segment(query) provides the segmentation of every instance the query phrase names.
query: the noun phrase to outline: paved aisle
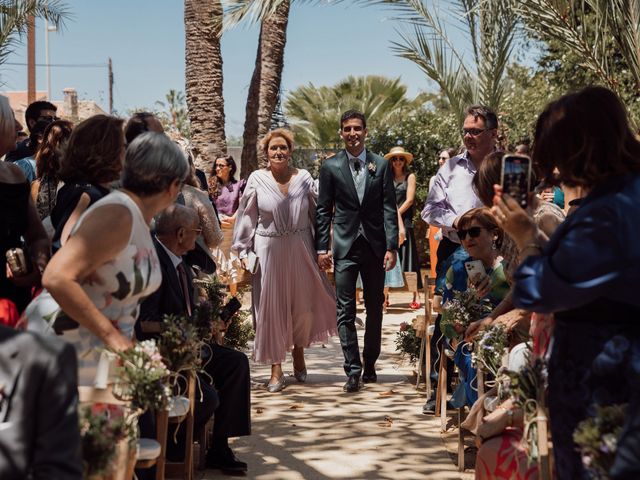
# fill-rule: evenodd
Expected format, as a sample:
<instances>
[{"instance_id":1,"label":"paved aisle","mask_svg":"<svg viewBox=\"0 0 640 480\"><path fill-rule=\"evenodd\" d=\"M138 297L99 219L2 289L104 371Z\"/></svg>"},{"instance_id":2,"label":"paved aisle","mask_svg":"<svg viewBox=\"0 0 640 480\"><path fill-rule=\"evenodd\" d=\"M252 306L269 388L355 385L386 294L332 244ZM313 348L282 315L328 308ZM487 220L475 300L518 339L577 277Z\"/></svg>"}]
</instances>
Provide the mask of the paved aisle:
<instances>
[{"instance_id":1,"label":"paved aisle","mask_svg":"<svg viewBox=\"0 0 640 480\"><path fill-rule=\"evenodd\" d=\"M346 394L341 391L345 376L342 367L342 355L338 339L332 339L326 347L314 346L307 351L306 357L309 374L306 384L298 384L293 377L290 359L284 367L289 383L283 392L270 395L262 385L269 379L270 367L252 365L252 379L255 383L252 401L253 436L236 439L232 446L240 458L249 463L248 478L264 480L333 479L473 479L470 473L460 474L446 451L439 432L439 420L421 414L424 392L418 393L408 381L413 372L410 366L398 364L400 358L395 354L394 335L402 321L410 321L417 313L406 309L390 308L384 319L382 356L378 362L378 383L366 385L358 394ZM204 479L227 478L218 471L211 470L197 476ZM392 293L392 300L408 303L408 294ZM364 330L359 330L361 347Z\"/></svg>"}]
</instances>

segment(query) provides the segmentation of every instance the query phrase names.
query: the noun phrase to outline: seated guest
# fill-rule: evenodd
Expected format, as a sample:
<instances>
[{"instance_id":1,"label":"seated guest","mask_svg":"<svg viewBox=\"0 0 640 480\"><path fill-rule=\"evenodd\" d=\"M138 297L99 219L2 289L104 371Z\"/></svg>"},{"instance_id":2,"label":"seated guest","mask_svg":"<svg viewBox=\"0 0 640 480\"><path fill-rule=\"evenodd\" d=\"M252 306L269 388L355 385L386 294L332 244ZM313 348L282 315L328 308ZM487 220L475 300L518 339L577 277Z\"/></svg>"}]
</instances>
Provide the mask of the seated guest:
<instances>
[{"instance_id":1,"label":"seated guest","mask_svg":"<svg viewBox=\"0 0 640 480\"><path fill-rule=\"evenodd\" d=\"M462 245L469 255L469 259L462 261L454 262L447 272L446 277L446 287L443 297L443 304L453 298L455 291L466 291L470 285L477 290L480 299L487 300L494 308L507 295L509 288L502 263L502 258L497 253L503 239L503 233L489 209L485 207L471 210L464 214L458 222L457 233ZM477 399L477 391L471 383L475 376L475 370L471 366L471 355L466 350L466 343L461 343L457 346L454 363L458 366L465 390L467 404L471 406ZM468 276L466 264L474 260L480 260L486 274L479 282Z\"/></svg>"},{"instance_id":2,"label":"seated guest","mask_svg":"<svg viewBox=\"0 0 640 480\"><path fill-rule=\"evenodd\" d=\"M159 332L159 321L164 314L191 315L195 307L195 301L192 283L193 275L190 268L183 260L183 256L195 247L195 241L201 230L197 213L191 208L177 204L170 207L159 215L156 220L156 235L154 242L158 256L163 277L161 287L153 294L143 301L136 326L136 334L139 339L151 338ZM207 454L207 465L211 468L219 468L226 471L243 472L247 470L247 464L238 460L228 445L228 438L250 434L250 384L248 358L242 353L212 344L213 358L206 366L207 373L212 377L220 398L214 425L214 440L212 449ZM201 383L204 395L203 401L196 404L195 421L195 432L199 430L211 416L218 402L214 391L203 376ZM184 428L177 435L184 434Z\"/></svg>"},{"instance_id":3,"label":"seated guest","mask_svg":"<svg viewBox=\"0 0 640 480\"><path fill-rule=\"evenodd\" d=\"M38 336L32 333L20 332L0 325L0 479L52 479L69 480L82 478L82 461L80 457L80 439L77 410L77 376L76 355L73 347L55 338Z\"/></svg>"}]
</instances>

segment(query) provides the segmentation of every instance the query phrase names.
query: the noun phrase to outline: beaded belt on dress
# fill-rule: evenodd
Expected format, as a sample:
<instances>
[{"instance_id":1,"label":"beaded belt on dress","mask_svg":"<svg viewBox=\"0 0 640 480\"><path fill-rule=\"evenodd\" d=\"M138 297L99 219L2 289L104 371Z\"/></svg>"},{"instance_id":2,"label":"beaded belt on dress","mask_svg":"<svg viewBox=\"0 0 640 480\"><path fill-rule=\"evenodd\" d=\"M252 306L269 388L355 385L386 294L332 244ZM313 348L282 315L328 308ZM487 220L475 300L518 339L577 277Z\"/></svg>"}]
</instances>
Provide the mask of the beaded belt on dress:
<instances>
[{"instance_id":1,"label":"beaded belt on dress","mask_svg":"<svg viewBox=\"0 0 640 480\"><path fill-rule=\"evenodd\" d=\"M282 232L272 231L268 231L264 230L256 229L255 234L260 236L269 237L278 237L301 234L309 231L310 229L309 227L301 229L291 230Z\"/></svg>"}]
</instances>

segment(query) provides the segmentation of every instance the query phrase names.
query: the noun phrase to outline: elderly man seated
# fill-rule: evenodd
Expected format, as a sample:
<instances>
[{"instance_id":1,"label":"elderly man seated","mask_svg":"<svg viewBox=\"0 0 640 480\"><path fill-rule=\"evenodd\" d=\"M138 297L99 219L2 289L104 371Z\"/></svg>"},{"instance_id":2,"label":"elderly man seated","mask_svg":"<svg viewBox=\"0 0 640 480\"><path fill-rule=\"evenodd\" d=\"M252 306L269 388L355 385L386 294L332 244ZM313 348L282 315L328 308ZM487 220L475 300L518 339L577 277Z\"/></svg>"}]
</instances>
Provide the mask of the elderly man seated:
<instances>
[{"instance_id":1,"label":"elderly man seated","mask_svg":"<svg viewBox=\"0 0 640 480\"><path fill-rule=\"evenodd\" d=\"M206 365L207 373L213 378L216 391L207 382L206 377L201 379L204 398L195 405L194 436L204 426L215 410L214 435L212 448L207 453L207 466L229 472L246 472L247 464L237 459L228 445L228 437L250 435L250 381L248 360L245 354L217 345L211 345L214 359ZM165 314L192 316L195 306L192 269L184 261L184 255L195 247L195 241L201 230L197 213L193 209L176 203L156 217L154 241L163 276L161 287L142 302L136 328L136 337L141 340L158 336L159 322ZM183 452L185 429L178 429L179 448L172 448L173 441L169 442L167 456L169 460Z\"/></svg>"}]
</instances>

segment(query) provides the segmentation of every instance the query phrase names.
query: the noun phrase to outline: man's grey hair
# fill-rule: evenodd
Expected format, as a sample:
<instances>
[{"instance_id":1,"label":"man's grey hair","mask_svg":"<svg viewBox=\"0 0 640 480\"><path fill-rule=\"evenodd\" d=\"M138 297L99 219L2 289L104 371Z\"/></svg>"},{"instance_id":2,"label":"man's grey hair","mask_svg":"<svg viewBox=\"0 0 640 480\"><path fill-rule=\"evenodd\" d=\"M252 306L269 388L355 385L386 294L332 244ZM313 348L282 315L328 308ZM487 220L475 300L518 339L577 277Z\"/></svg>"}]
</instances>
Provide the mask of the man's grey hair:
<instances>
[{"instance_id":1,"label":"man's grey hair","mask_svg":"<svg viewBox=\"0 0 640 480\"><path fill-rule=\"evenodd\" d=\"M128 145L122 175L122 187L142 196L148 196L166 191L175 180L183 182L187 177L189 170L189 165L185 156L179 147L164 134L152 132L147 132L138 136Z\"/></svg>"},{"instance_id":2,"label":"man's grey hair","mask_svg":"<svg viewBox=\"0 0 640 480\"><path fill-rule=\"evenodd\" d=\"M159 236L168 235L172 234L181 227L188 228L199 225L199 217L196 211L192 208L178 204L174 204L169 207L158 214L155 218L155 233Z\"/></svg>"},{"instance_id":3,"label":"man's grey hair","mask_svg":"<svg viewBox=\"0 0 640 480\"><path fill-rule=\"evenodd\" d=\"M9 135L15 130L16 126L13 110L12 110L8 99L5 95L0 95L0 135Z\"/></svg>"},{"instance_id":4,"label":"man's grey hair","mask_svg":"<svg viewBox=\"0 0 640 480\"><path fill-rule=\"evenodd\" d=\"M496 113L490 108L484 105L473 105L466 108L466 116L480 117L484 119L486 129L494 129L498 128L498 119Z\"/></svg>"}]
</instances>

